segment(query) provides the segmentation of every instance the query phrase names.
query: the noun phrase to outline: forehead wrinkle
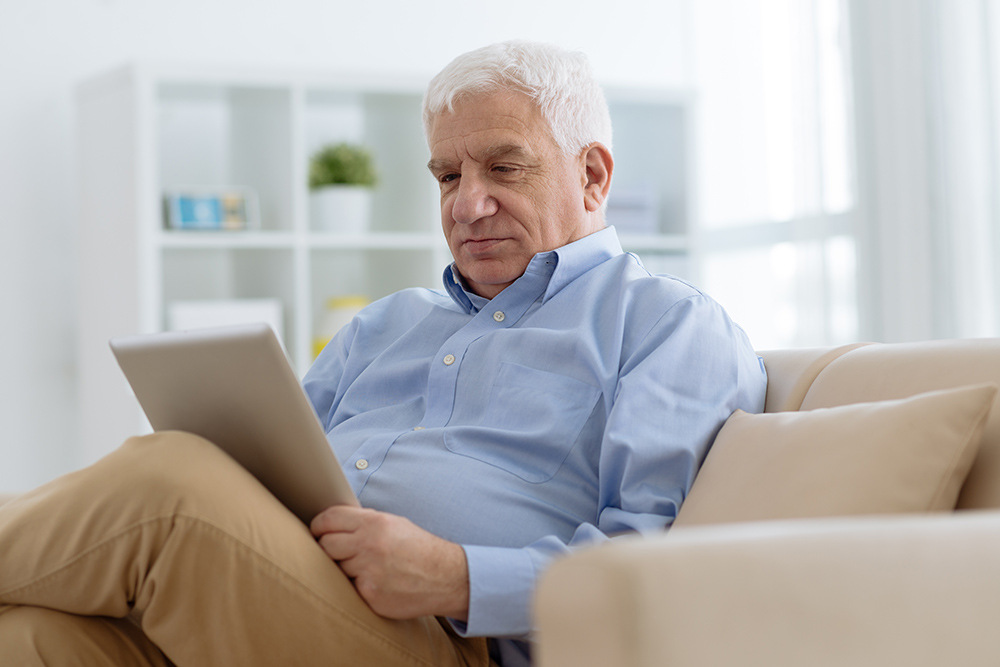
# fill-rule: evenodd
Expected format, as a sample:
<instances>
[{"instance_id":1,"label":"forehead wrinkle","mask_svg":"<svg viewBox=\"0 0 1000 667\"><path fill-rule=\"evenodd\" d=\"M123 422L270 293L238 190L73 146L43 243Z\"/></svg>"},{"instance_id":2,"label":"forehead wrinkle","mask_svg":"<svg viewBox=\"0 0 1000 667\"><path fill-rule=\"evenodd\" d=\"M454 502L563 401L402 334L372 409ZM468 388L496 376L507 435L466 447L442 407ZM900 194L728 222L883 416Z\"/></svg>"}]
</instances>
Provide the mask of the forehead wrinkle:
<instances>
[{"instance_id":1,"label":"forehead wrinkle","mask_svg":"<svg viewBox=\"0 0 1000 667\"><path fill-rule=\"evenodd\" d=\"M539 110L529 101L524 105L516 105L520 108L511 110L504 107L504 102L517 98L503 96L486 96L482 98L471 98L467 101L471 103L480 100L494 100L487 111L476 107L470 110L467 104L458 104L453 111L443 113L437 118L450 120L456 126L456 131L460 134L483 129L507 129L521 134L530 133L536 124L548 125Z\"/></svg>"},{"instance_id":2,"label":"forehead wrinkle","mask_svg":"<svg viewBox=\"0 0 1000 667\"><path fill-rule=\"evenodd\" d=\"M529 145L527 146L518 143L508 142L489 146L483 152L482 157L482 161L489 161L503 158L526 159L533 158L534 154Z\"/></svg>"}]
</instances>

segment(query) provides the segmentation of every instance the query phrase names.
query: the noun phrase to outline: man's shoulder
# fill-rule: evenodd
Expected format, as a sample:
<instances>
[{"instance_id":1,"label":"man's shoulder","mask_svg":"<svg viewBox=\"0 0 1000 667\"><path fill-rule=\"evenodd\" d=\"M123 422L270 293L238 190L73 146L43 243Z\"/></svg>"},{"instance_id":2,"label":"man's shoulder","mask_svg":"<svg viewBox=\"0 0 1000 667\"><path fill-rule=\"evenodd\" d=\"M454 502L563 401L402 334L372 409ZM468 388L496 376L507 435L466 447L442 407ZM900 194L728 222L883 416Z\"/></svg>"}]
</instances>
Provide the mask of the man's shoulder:
<instances>
[{"instance_id":1,"label":"man's shoulder","mask_svg":"<svg viewBox=\"0 0 1000 667\"><path fill-rule=\"evenodd\" d=\"M605 279L609 287L619 291L637 306L641 307L651 304L657 304L658 308L662 309L678 302L693 299L702 299L711 300L703 291L684 279L670 274L656 274L649 271L638 257L631 253L624 253L608 263L609 274Z\"/></svg>"},{"instance_id":2,"label":"man's shoulder","mask_svg":"<svg viewBox=\"0 0 1000 667\"><path fill-rule=\"evenodd\" d=\"M617 304L612 309L624 328L625 338L644 337L654 330L662 330L665 334L682 325L725 330L731 328L731 320L723 307L709 295L690 282L676 275L651 273L635 255L625 254L619 256L607 266L608 273L600 280L605 286L603 295L597 298L606 304L610 302Z\"/></svg>"}]
</instances>

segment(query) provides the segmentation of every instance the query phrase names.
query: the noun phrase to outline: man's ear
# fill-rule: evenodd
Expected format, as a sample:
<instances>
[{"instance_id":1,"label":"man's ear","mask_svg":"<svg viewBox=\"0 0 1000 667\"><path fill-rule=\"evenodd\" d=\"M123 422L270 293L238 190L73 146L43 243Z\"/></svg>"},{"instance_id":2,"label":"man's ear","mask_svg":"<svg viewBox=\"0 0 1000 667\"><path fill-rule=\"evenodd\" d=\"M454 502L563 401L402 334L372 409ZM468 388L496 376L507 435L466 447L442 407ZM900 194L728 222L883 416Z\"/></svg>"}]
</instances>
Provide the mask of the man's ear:
<instances>
[{"instance_id":1,"label":"man's ear","mask_svg":"<svg viewBox=\"0 0 1000 667\"><path fill-rule=\"evenodd\" d=\"M599 142L594 142L584 150L582 157L585 169L584 196L584 203L587 210L593 212L600 210L607 198L611 183L614 161L609 149Z\"/></svg>"}]
</instances>

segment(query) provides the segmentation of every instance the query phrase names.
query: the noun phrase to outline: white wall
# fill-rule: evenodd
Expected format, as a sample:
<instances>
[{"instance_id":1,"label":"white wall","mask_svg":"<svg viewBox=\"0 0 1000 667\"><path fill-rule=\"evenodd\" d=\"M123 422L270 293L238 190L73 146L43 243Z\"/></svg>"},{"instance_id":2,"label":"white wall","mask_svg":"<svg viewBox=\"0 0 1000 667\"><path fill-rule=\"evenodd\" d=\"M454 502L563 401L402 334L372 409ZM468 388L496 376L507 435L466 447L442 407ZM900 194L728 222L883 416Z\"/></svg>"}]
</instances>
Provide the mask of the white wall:
<instances>
[{"instance_id":1,"label":"white wall","mask_svg":"<svg viewBox=\"0 0 1000 667\"><path fill-rule=\"evenodd\" d=\"M689 84L689 0L618 0L614 3L591 0L509 0L503 4L467 2L442 5L401 0L175 0L171 2L148 0L0 0L0 326L0 490L24 490L77 467L74 339L75 333L75 239L86 231L77 228L73 90L80 81L126 62L140 60L284 68L356 69L430 76L458 53L504 38L543 39L587 52L601 78L612 83L682 85Z\"/></svg>"}]
</instances>

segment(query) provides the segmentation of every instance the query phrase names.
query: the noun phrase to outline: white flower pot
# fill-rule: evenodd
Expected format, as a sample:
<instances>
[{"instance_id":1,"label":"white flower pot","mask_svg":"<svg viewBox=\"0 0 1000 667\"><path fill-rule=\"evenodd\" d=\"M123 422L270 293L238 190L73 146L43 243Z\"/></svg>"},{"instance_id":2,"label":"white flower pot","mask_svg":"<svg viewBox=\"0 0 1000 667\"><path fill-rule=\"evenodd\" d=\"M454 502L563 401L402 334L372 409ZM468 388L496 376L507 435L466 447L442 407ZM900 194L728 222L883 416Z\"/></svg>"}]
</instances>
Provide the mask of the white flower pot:
<instances>
[{"instance_id":1,"label":"white flower pot","mask_svg":"<svg viewBox=\"0 0 1000 667\"><path fill-rule=\"evenodd\" d=\"M363 233L368 231L371 206L372 189L367 187L347 185L329 185L312 191L310 197L310 212L312 229L316 231L325 231L349 234L354 233Z\"/></svg>"}]
</instances>

